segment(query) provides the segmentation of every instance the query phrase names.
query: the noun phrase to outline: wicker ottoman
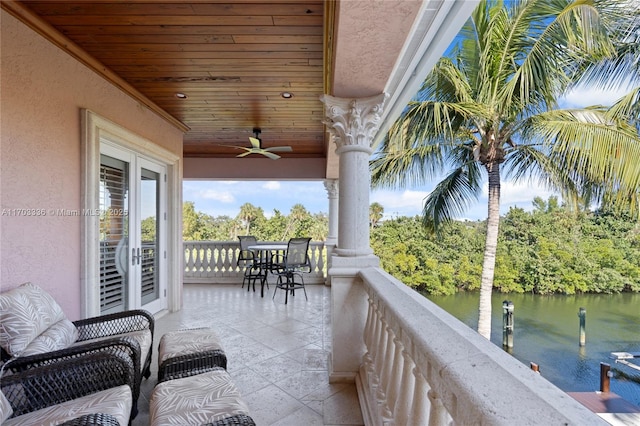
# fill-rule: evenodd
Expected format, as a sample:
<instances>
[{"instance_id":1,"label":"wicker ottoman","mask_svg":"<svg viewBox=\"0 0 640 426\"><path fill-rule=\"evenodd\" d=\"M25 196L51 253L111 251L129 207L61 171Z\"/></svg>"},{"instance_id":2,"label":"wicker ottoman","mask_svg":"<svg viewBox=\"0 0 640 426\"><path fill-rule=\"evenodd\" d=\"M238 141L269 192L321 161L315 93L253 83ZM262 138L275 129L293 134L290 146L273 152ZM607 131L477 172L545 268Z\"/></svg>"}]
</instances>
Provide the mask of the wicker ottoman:
<instances>
[{"instance_id":1,"label":"wicker ottoman","mask_svg":"<svg viewBox=\"0 0 640 426\"><path fill-rule=\"evenodd\" d=\"M212 328L199 328L175 331L164 334L160 340L158 354L158 382L189 376L209 371L217 367L227 368L227 359L218 336Z\"/></svg>"},{"instance_id":2,"label":"wicker ottoman","mask_svg":"<svg viewBox=\"0 0 640 426\"><path fill-rule=\"evenodd\" d=\"M255 423L249 415L248 407L227 372L223 368L217 367L211 371L187 377L165 381L156 385L150 399L149 406L150 426L191 425L236 425L255 426Z\"/></svg>"}]
</instances>

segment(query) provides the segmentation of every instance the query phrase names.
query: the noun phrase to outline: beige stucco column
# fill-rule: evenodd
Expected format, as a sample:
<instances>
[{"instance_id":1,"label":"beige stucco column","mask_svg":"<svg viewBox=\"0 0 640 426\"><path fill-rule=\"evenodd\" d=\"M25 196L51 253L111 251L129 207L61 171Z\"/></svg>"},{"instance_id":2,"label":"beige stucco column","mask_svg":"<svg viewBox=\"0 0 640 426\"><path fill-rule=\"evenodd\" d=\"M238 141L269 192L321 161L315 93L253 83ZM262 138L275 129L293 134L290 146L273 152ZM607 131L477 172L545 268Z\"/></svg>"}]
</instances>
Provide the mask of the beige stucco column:
<instances>
[{"instance_id":1,"label":"beige stucco column","mask_svg":"<svg viewBox=\"0 0 640 426\"><path fill-rule=\"evenodd\" d=\"M327 192L329 204L328 225L328 234L325 243L325 247L327 258L327 270L330 270L333 251L337 244L338 232L338 218L339 214L338 207L338 194L339 192L337 179L328 179L324 181L324 185ZM328 273L325 283L327 285L331 285L330 275Z\"/></svg>"},{"instance_id":2,"label":"beige stucco column","mask_svg":"<svg viewBox=\"0 0 640 426\"><path fill-rule=\"evenodd\" d=\"M337 146L336 152L339 156L338 233L338 241L332 257L329 273L332 289L332 350L329 369L330 382L354 382L365 350L363 336L368 305L367 298L357 274L361 269L379 265L379 259L374 255L369 242L369 197L370 181L369 160L372 153L371 143L378 129L381 114L387 94L381 94L373 97L361 99L345 99L324 95L321 99L325 106L325 123L332 134Z\"/></svg>"}]
</instances>

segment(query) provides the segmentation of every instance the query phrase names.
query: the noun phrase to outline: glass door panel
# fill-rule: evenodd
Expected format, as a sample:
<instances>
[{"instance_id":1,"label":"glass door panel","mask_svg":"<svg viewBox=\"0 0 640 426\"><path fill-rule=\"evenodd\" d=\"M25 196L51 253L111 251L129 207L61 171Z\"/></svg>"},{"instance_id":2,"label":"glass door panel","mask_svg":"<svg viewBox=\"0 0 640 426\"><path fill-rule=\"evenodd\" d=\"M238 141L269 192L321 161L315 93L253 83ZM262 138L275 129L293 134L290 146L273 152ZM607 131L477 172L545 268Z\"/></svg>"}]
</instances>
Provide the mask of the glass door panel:
<instances>
[{"instance_id":1,"label":"glass door panel","mask_svg":"<svg viewBox=\"0 0 640 426\"><path fill-rule=\"evenodd\" d=\"M119 312L127 308L128 302L128 280L129 248L128 216L129 208L129 163L105 155L101 155L99 196L100 220L100 303L101 313Z\"/></svg>"},{"instance_id":2,"label":"glass door panel","mask_svg":"<svg viewBox=\"0 0 640 426\"><path fill-rule=\"evenodd\" d=\"M132 309L144 308L154 313L166 308L166 273L164 240L166 231L165 208L165 187L164 178L166 174L164 166L143 158L130 151L122 150L109 145L102 145L101 152L99 200L100 214L100 275L101 313L109 313Z\"/></svg>"},{"instance_id":3,"label":"glass door panel","mask_svg":"<svg viewBox=\"0 0 640 426\"><path fill-rule=\"evenodd\" d=\"M159 223L160 199L159 195L160 187L160 174L156 172L142 168L141 171L140 190L141 210L141 255L140 259L141 267L141 301L143 306L158 299L160 295L158 269L159 260L158 256L160 252L159 247Z\"/></svg>"}]
</instances>

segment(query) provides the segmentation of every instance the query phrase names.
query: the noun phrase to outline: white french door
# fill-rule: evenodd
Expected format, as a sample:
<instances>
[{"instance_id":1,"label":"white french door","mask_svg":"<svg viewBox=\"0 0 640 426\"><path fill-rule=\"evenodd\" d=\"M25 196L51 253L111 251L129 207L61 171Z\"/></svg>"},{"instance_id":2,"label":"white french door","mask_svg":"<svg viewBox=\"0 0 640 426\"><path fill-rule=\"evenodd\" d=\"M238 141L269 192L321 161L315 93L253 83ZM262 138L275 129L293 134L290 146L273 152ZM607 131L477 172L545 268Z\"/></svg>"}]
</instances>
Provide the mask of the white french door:
<instances>
[{"instance_id":1,"label":"white french door","mask_svg":"<svg viewBox=\"0 0 640 426\"><path fill-rule=\"evenodd\" d=\"M135 153L106 143L100 143L99 207L100 211L100 278L100 310L101 314L139 308L155 313L167 307L166 286L166 166Z\"/></svg>"}]
</instances>

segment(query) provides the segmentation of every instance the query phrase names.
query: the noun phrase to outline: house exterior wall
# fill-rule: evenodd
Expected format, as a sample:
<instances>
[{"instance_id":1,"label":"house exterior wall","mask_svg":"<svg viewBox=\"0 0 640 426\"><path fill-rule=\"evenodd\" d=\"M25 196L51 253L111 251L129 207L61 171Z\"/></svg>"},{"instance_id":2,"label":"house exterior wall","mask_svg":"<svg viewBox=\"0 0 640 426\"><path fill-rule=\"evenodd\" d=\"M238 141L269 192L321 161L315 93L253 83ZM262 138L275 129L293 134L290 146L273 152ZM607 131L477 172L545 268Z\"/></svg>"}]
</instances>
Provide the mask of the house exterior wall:
<instances>
[{"instance_id":1,"label":"house exterior wall","mask_svg":"<svg viewBox=\"0 0 640 426\"><path fill-rule=\"evenodd\" d=\"M182 157L182 132L62 51L7 13L2 10L0 46L0 203L3 212L0 218L0 288L3 292L29 280L44 288L58 301L69 318L73 320L80 318L81 300L81 216L66 215L81 212L81 109L86 108L104 117Z\"/></svg>"}]
</instances>

